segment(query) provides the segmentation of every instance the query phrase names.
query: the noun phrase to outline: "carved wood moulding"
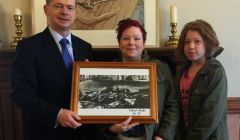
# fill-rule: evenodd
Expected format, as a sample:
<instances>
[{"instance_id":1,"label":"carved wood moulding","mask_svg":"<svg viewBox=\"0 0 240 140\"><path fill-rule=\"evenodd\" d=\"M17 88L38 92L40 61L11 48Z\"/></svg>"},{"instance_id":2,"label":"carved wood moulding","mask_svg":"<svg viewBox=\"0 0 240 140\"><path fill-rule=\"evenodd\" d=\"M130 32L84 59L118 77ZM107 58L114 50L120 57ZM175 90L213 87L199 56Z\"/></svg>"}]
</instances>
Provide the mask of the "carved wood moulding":
<instances>
[{"instance_id":1,"label":"carved wood moulding","mask_svg":"<svg viewBox=\"0 0 240 140\"><path fill-rule=\"evenodd\" d=\"M228 97L228 101L227 103L228 105L227 104L228 108L228 114L240 114L240 97Z\"/></svg>"}]
</instances>

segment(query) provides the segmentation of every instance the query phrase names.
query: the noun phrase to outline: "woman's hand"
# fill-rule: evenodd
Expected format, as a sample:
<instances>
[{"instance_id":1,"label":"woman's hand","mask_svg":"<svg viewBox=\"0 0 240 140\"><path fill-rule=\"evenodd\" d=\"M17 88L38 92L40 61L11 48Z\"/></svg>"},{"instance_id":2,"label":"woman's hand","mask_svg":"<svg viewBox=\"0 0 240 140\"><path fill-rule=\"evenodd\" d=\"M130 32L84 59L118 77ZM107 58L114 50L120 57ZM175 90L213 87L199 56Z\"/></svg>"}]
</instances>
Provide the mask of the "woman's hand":
<instances>
[{"instance_id":1,"label":"woman's hand","mask_svg":"<svg viewBox=\"0 0 240 140\"><path fill-rule=\"evenodd\" d=\"M138 123L131 123L130 125L131 119L132 121L132 116L130 116L130 117L120 124L116 124L112 125L109 129L109 131L116 133L124 132L129 130L138 125L140 124Z\"/></svg>"},{"instance_id":2,"label":"woman's hand","mask_svg":"<svg viewBox=\"0 0 240 140\"><path fill-rule=\"evenodd\" d=\"M154 140L163 140L161 137L157 136L155 136Z\"/></svg>"}]
</instances>

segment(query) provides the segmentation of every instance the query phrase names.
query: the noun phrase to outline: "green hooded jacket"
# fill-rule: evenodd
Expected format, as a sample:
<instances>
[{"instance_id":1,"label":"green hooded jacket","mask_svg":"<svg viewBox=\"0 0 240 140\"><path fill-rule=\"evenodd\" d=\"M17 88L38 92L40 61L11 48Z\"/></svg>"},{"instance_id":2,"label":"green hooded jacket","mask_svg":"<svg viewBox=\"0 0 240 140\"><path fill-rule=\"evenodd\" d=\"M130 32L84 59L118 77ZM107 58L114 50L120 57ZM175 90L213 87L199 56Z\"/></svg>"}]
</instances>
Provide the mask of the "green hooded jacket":
<instances>
[{"instance_id":1,"label":"green hooded jacket","mask_svg":"<svg viewBox=\"0 0 240 140\"><path fill-rule=\"evenodd\" d=\"M177 136L177 140L228 140L227 121L227 91L228 89L227 84L227 80L226 76L225 71L221 63L214 58L208 60L196 75L189 90L190 97L189 98L189 129L184 128L184 121L182 115L180 115L180 119L179 130ZM180 88L179 90L180 81L183 71L191 65L189 64L185 64L178 67L176 77L177 87L177 91L180 97Z\"/></svg>"}]
</instances>

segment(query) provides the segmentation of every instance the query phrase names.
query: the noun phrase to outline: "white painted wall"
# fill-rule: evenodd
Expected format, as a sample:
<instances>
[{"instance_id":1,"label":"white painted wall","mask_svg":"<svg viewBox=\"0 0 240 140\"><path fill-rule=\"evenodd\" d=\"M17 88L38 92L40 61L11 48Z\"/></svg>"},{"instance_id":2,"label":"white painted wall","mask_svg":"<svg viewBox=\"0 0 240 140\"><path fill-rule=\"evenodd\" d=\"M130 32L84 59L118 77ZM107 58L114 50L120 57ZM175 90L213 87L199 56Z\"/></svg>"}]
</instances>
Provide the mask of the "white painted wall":
<instances>
[{"instance_id":1,"label":"white painted wall","mask_svg":"<svg viewBox=\"0 0 240 140\"><path fill-rule=\"evenodd\" d=\"M240 16L240 0L160 0L159 4L160 10L159 14L160 20L160 37L161 45L162 47L170 34L169 19L169 10L170 4L176 5L178 9L178 35L184 24L190 21L197 19L203 19L211 23L217 34L220 41L221 45L224 49L223 53L217 57L222 63L225 68L228 78L229 92L228 97L239 97L240 95L240 76ZM0 40L2 40L3 44L2 46L7 46L12 40L12 38L15 34L15 28L13 20L13 15L15 7L21 8L24 17L23 26L23 36L29 36L32 34L31 25L31 0L0 0Z\"/></svg>"}]
</instances>

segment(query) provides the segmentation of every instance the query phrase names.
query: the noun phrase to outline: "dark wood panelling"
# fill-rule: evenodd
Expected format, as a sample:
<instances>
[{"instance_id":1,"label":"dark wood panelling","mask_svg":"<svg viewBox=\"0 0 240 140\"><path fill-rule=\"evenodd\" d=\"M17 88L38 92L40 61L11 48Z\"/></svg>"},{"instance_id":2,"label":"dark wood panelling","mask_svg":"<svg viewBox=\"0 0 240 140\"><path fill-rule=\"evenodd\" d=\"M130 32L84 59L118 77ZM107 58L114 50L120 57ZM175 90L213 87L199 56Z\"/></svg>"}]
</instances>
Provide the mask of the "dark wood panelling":
<instances>
[{"instance_id":1,"label":"dark wood panelling","mask_svg":"<svg viewBox=\"0 0 240 140\"><path fill-rule=\"evenodd\" d=\"M240 97L229 97L228 100L228 117L227 115L228 119L228 128L229 136L229 140L240 140Z\"/></svg>"},{"instance_id":2,"label":"dark wood panelling","mask_svg":"<svg viewBox=\"0 0 240 140\"><path fill-rule=\"evenodd\" d=\"M240 140L240 114L233 113L235 114L228 114L228 126L229 140Z\"/></svg>"},{"instance_id":3,"label":"dark wood panelling","mask_svg":"<svg viewBox=\"0 0 240 140\"><path fill-rule=\"evenodd\" d=\"M11 71L12 60L13 60L15 54L15 50L11 49L7 49L5 50L0 50L0 139L3 140L24 140L23 117L21 110L14 104L12 103L10 95L11 95L11 89L10 85Z\"/></svg>"},{"instance_id":4,"label":"dark wood panelling","mask_svg":"<svg viewBox=\"0 0 240 140\"><path fill-rule=\"evenodd\" d=\"M240 114L240 97L228 97L228 114Z\"/></svg>"}]
</instances>

